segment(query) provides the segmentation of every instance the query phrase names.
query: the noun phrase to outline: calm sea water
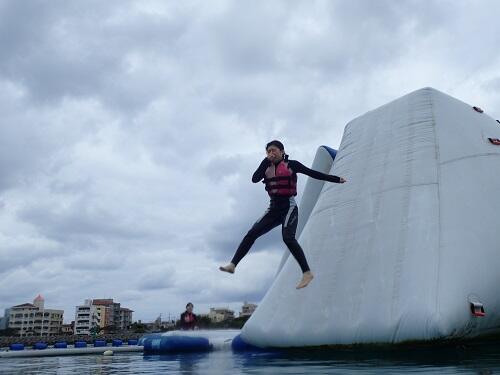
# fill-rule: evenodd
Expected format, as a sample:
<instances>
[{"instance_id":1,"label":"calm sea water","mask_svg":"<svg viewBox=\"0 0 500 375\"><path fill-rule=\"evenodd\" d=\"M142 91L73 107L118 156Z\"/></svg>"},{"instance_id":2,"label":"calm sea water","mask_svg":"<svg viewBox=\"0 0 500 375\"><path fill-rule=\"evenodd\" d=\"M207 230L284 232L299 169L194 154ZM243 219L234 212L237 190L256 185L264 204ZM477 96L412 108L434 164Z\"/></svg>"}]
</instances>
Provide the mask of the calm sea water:
<instances>
[{"instance_id":1,"label":"calm sea water","mask_svg":"<svg viewBox=\"0 0 500 375\"><path fill-rule=\"evenodd\" d=\"M269 354L236 354L229 351L218 351L200 354L164 355L144 356L140 353L119 353L112 357L106 357L99 355L32 358L0 359L0 374L216 374L305 374L309 375L320 374L400 374L404 373L423 374L487 374L500 373L500 345L488 343L482 346L441 349L382 351L356 350L331 350L297 351Z\"/></svg>"}]
</instances>

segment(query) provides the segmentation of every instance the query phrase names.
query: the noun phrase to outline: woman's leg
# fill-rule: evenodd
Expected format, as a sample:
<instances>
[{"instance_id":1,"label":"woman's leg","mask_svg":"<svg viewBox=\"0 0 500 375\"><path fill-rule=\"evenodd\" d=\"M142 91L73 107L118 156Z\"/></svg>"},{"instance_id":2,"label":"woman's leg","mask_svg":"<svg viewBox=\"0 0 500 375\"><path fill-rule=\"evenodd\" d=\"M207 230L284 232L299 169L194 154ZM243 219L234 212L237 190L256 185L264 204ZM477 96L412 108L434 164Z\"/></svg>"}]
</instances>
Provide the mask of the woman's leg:
<instances>
[{"instance_id":1,"label":"woman's leg","mask_svg":"<svg viewBox=\"0 0 500 375\"><path fill-rule=\"evenodd\" d=\"M234 256L231 262L236 266L247 253L257 238L268 232L280 224L279 218L275 215L277 214L271 210L270 210L264 214L264 216L255 223L245 236L238 247Z\"/></svg>"},{"instance_id":2,"label":"woman's leg","mask_svg":"<svg viewBox=\"0 0 500 375\"><path fill-rule=\"evenodd\" d=\"M290 201L290 207L287 214L283 220L282 229L283 239L288 248L298 263L303 273L302 279L296 287L298 289L304 288L311 282L314 277L309 267L303 251L295 237L298 220L298 209L293 198Z\"/></svg>"},{"instance_id":3,"label":"woman's leg","mask_svg":"<svg viewBox=\"0 0 500 375\"><path fill-rule=\"evenodd\" d=\"M303 251L300 245L295 237L298 220L298 210L297 206L294 206L284 219L282 227L282 231L283 239L288 248L298 263L303 273L310 271L310 269Z\"/></svg>"}]
</instances>

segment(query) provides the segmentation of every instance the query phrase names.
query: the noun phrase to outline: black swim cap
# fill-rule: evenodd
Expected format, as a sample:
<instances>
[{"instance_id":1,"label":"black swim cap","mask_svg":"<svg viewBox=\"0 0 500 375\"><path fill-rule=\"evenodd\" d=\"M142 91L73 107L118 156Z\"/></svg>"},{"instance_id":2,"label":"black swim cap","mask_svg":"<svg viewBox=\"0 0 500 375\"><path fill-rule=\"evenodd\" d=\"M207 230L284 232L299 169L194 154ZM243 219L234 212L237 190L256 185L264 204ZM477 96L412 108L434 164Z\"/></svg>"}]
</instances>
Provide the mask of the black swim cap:
<instances>
[{"instance_id":1,"label":"black swim cap","mask_svg":"<svg viewBox=\"0 0 500 375\"><path fill-rule=\"evenodd\" d=\"M270 146L274 146L278 148L282 151L284 150L284 146L281 142L277 140L274 140L270 142L266 145L266 151Z\"/></svg>"}]
</instances>

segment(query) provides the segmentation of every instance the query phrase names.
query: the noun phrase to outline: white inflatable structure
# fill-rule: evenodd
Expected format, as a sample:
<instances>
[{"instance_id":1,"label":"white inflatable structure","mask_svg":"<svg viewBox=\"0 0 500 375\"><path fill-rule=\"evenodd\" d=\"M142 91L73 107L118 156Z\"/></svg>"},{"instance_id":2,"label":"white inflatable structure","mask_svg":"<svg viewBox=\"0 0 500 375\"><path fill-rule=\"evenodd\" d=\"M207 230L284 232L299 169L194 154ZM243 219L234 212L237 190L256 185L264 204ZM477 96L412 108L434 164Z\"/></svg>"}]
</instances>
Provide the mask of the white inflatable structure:
<instances>
[{"instance_id":1,"label":"white inflatable structure","mask_svg":"<svg viewBox=\"0 0 500 375\"><path fill-rule=\"evenodd\" d=\"M259 306L242 330L242 338L247 343L262 347L289 347L365 343L399 343L404 341L470 337L497 331L500 327L500 215L500 145L495 144L500 136L500 124L482 111L431 88L423 88L351 121L346 127L333 167L330 154L320 147L313 168L347 178L345 185L308 180L300 208L302 231L299 238L316 278L306 289L296 290L295 286L300 277L300 270L293 257L285 257L274 282Z\"/></svg>"}]
</instances>

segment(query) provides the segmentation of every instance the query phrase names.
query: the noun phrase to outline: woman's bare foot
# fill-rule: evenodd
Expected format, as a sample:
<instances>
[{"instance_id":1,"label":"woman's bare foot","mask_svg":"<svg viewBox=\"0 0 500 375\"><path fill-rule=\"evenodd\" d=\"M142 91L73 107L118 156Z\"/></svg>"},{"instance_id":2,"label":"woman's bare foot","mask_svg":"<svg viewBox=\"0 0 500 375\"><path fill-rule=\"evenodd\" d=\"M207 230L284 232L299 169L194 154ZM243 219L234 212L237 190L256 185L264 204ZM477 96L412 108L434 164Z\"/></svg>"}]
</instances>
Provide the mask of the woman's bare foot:
<instances>
[{"instance_id":1,"label":"woman's bare foot","mask_svg":"<svg viewBox=\"0 0 500 375\"><path fill-rule=\"evenodd\" d=\"M296 287L296 289L300 289L305 287L311 282L314 277L311 271L306 271L305 273L304 271L302 278L300 282Z\"/></svg>"},{"instance_id":2,"label":"woman's bare foot","mask_svg":"<svg viewBox=\"0 0 500 375\"><path fill-rule=\"evenodd\" d=\"M229 265L219 267L219 270L225 272L227 272L233 274L235 271L235 265L232 263L227 264Z\"/></svg>"}]
</instances>

